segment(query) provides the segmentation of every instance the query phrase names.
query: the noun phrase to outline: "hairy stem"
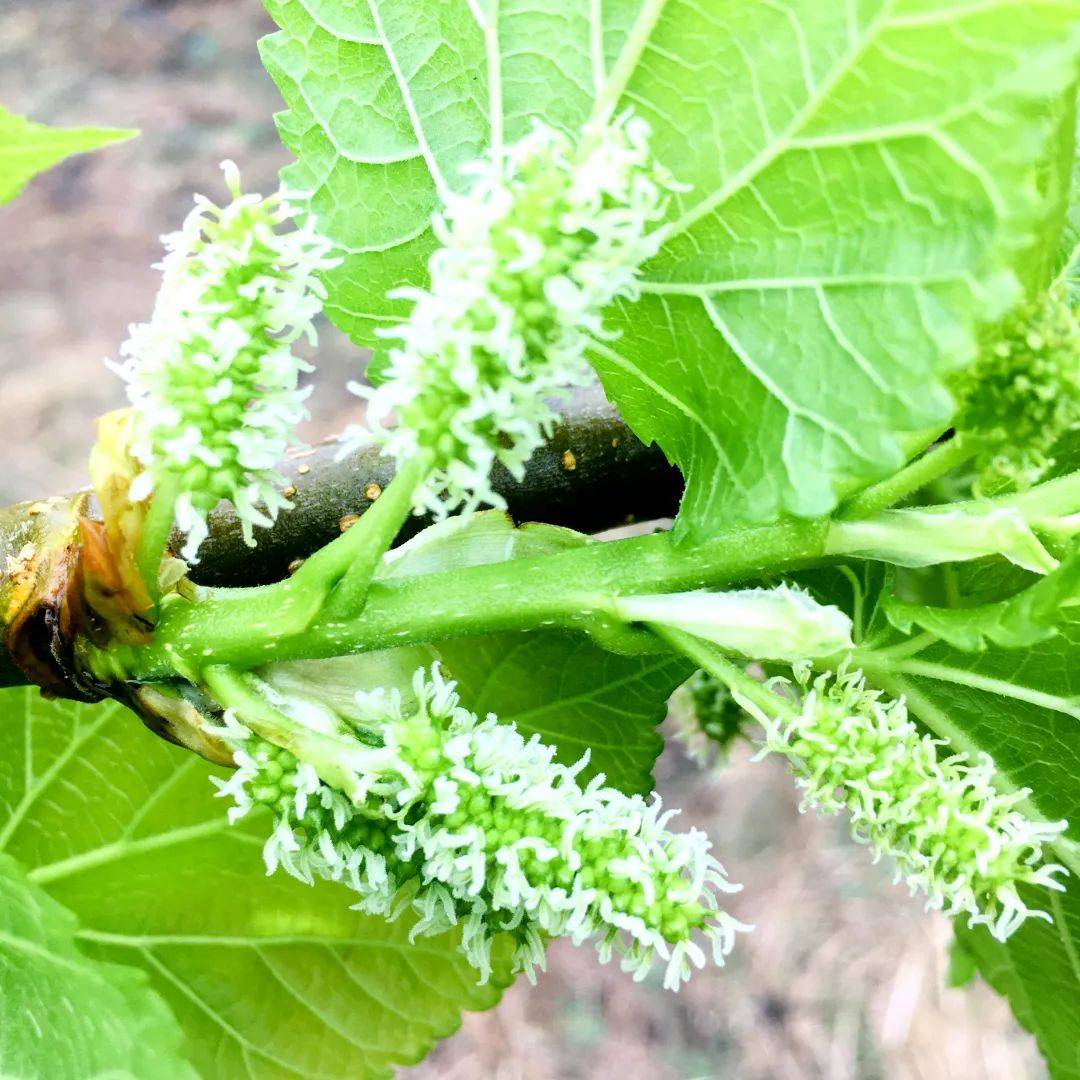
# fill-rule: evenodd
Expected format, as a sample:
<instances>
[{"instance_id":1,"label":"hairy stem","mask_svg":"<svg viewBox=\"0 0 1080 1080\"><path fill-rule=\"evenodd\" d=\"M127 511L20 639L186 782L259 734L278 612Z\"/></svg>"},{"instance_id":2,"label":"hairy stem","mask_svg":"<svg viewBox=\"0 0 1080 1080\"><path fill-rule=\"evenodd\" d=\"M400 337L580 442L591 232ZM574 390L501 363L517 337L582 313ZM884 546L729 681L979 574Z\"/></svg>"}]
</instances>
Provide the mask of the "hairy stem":
<instances>
[{"instance_id":1,"label":"hairy stem","mask_svg":"<svg viewBox=\"0 0 1080 1080\"><path fill-rule=\"evenodd\" d=\"M849 520L867 517L889 508L970 459L977 451L959 435L935 445L896 474L866 489L848 501L839 512L838 517Z\"/></svg>"},{"instance_id":2,"label":"hairy stem","mask_svg":"<svg viewBox=\"0 0 1080 1080\"><path fill-rule=\"evenodd\" d=\"M1080 506L1080 469L1066 475L1046 481L1027 491L994 499L995 505L1016 507L1036 528L1045 522L1053 532L1060 523L1057 519L1072 517Z\"/></svg>"},{"instance_id":3,"label":"hairy stem","mask_svg":"<svg viewBox=\"0 0 1080 1080\"><path fill-rule=\"evenodd\" d=\"M623 621L610 611L614 596L715 586L809 565L823 557L828 527L826 519L724 531L701 545L676 545L667 532L595 544L552 555L485 565L373 584L361 615L349 618L316 617L301 635L282 634L283 607L304 602L284 588L238 590L223 598L190 603L178 597L167 600L151 645L86 650L82 659L100 679L158 679L205 666L208 660L247 669L274 660L312 659L479 634L555 626L613 634L623 629Z\"/></svg>"},{"instance_id":4,"label":"hairy stem","mask_svg":"<svg viewBox=\"0 0 1080 1080\"><path fill-rule=\"evenodd\" d=\"M733 693L752 701L773 716L794 716L794 711L790 704L759 681L746 673L744 669L733 662L714 645L686 632L661 624L650 624L651 631L665 641L707 673L720 681Z\"/></svg>"}]
</instances>

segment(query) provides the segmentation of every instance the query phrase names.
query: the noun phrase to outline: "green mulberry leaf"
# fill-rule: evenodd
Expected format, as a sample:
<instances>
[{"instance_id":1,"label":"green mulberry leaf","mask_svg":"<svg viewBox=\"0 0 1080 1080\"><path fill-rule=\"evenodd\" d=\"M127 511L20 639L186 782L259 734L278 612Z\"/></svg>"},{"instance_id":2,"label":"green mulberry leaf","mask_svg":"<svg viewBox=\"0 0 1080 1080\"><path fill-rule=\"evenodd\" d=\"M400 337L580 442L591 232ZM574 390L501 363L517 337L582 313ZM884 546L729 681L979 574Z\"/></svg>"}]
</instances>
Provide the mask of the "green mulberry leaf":
<instances>
[{"instance_id":1,"label":"green mulberry leaf","mask_svg":"<svg viewBox=\"0 0 1080 1080\"><path fill-rule=\"evenodd\" d=\"M28 866L31 881L78 917L77 942L88 955L141 968L181 1022L190 1058L205 1076L244 1080L365 1080L392 1076L393 1067L416 1062L459 1026L462 1010L491 1008L508 982L509 949L496 953L493 983L481 987L451 934L409 943L410 917L391 922L349 910L349 891L324 882L312 888L282 874L267 877L260 852L271 821L261 816L231 828L209 778L223 771L149 734L131 713L116 704L89 706L43 700L33 690L0 693L0 847ZM61 1076L41 1063L27 1077ZM158 1074L134 1070L139 1080Z\"/></svg>"},{"instance_id":2,"label":"green mulberry leaf","mask_svg":"<svg viewBox=\"0 0 1080 1080\"><path fill-rule=\"evenodd\" d=\"M1048 909L1055 919L1052 924L1032 919L1005 944L995 941L984 929L957 928L958 939L984 978L997 992L1007 997L1018 1021L1034 1035L1049 1067L1051 1080L1080 1080L1080 994L1080 885L1074 876L1067 880L1067 893L1052 895ZM1024 902L1045 905L1045 897L1021 891Z\"/></svg>"},{"instance_id":3,"label":"green mulberry leaf","mask_svg":"<svg viewBox=\"0 0 1080 1080\"><path fill-rule=\"evenodd\" d=\"M145 973L133 968L90 959L76 944L77 919L31 881L12 857L0 853L0 1041L0 1072L6 1078L70 1080L107 1076L113 1080L193 1080L198 1076L179 1051L183 1033L161 997L151 989Z\"/></svg>"},{"instance_id":4,"label":"green mulberry leaf","mask_svg":"<svg viewBox=\"0 0 1080 1080\"><path fill-rule=\"evenodd\" d=\"M424 284L433 240L429 222L444 193L466 185L460 168L491 144L520 138L535 116L572 131L593 114L631 106L652 124L655 154L690 190L673 201L660 252L643 270L642 298L608 313L617 341L596 344L592 357L608 392L641 439L657 441L686 474L687 490L677 527L680 535L706 536L718 521L759 521L829 512L842 492L890 473L953 414L944 376L973 357L975 323L1000 316L1047 256L1045 226L1059 214L1062 183L1045 174L1062 166L1060 103L1074 77L1079 24L1065 5L1029 0L977 5L951 0L874 0L844 5L798 0L782 5L736 0L716 7L683 0L557 0L553 2L461 0L266 0L282 31L264 40L263 59L289 106L278 120L282 138L297 158L283 179L309 196L320 225L346 255L327 277L330 316L363 345L407 313L407 303L385 297L394 286Z\"/></svg>"},{"instance_id":5,"label":"green mulberry leaf","mask_svg":"<svg viewBox=\"0 0 1080 1080\"><path fill-rule=\"evenodd\" d=\"M0 106L0 205L16 197L33 177L50 169L69 156L97 149L115 142L126 141L139 133L133 130L85 127L75 128L57 128L33 122L10 112Z\"/></svg>"},{"instance_id":6,"label":"green mulberry leaf","mask_svg":"<svg viewBox=\"0 0 1080 1080\"><path fill-rule=\"evenodd\" d=\"M1057 632L1063 605L1080 600L1080 555L1074 554L1056 570L1006 600L964 608L949 608L918 604L891 595L884 600L883 610L890 622L905 633L911 633L915 627L929 632L958 649L965 651L982 651L992 644L1009 648L1030 646L1053 637Z\"/></svg>"}]
</instances>

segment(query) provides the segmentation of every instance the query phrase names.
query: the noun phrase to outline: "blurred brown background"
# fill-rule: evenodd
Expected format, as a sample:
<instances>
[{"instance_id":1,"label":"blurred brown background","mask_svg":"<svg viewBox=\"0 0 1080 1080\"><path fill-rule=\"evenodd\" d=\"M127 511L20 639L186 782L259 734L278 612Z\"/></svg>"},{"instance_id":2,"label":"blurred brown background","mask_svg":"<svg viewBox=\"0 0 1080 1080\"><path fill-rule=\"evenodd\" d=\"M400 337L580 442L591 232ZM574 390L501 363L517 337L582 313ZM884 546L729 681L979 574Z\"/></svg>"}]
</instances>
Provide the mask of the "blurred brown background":
<instances>
[{"instance_id":1,"label":"blurred brown background","mask_svg":"<svg viewBox=\"0 0 1080 1080\"><path fill-rule=\"evenodd\" d=\"M948 926L890 883L888 872L847 841L844 823L799 816L793 784L774 763L750 764L744 752L723 770L701 771L670 741L657 773L667 803L684 807L685 822L707 828L732 878L746 885L733 907L758 930L741 940L726 970L702 972L675 997L660 989L658 979L635 985L615 968L598 968L590 951L555 946L539 986L517 985L494 1013L468 1016L461 1031L409 1076L442 1080L714 1077L742 1080L1024 1080L1044 1075L1031 1039L1015 1025L1003 1003L981 984L963 992L944 988ZM131 143L72 160L34 182L22 198L0 210L0 394L7 426L0 451L0 504L81 486L96 415L123 402L119 381L104 369L101 358L115 355L129 322L147 318L155 292L160 233L176 228L197 190L220 196L218 161L235 158L250 190L270 190L285 156L271 122L280 98L259 64L254 41L271 27L257 0L0 0L0 103L42 122L140 127L144 135ZM340 334L328 327L317 354L323 378L313 400L309 437L336 430L352 408L341 386L361 371L362 357Z\"/></svg>"}]
</instances>

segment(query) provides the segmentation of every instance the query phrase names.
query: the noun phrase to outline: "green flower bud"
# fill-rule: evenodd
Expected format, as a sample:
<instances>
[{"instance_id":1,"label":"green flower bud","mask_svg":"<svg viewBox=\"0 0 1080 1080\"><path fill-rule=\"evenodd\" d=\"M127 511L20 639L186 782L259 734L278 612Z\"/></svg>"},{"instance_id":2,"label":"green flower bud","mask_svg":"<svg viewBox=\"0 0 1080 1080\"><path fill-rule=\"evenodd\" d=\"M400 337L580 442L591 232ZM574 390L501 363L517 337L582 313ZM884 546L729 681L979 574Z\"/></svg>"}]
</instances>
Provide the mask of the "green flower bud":
<instances>
[{"instance_id":1,"label":"green flower bud","mask_svg":"<svg viewBox=\"0 0 1080 1080\"><path fill-rule=\"evenodd\" d=\"M851 620L837 607L820 604L804 591L787 584L771 589L762 588L719 592L698 591L672 594L622 597L616 601L616 612L627 621L659 623L694 635L754 659L797 660L831 655L852 649Z\"/></svg>"},{"instance_id":2,"label":"green flower bud","mask_svg":"<svg viewBox=\"0 0 1080 1080\"><path fill-rule=\"evenodd\" d=\"M674 695L672 705L675 738L680 742L691 760L704 767L714 764L723 759L733 744L744 735L746 715L723 683L706 672L699 670Z\"/></svg>"},{"instance_id":3,"label":"green flower bud","mask_svg":"<svg viewBox=\"0 0 1080 1080\"><path fill-rule=\"evenodd\" d=\"M982 448L975 462L979 473L977 490L987 493L1028 487L1040 480L1053 463L1050 453L1057 440L1080 421L1080 321L1061 290L1052 290L1035 301L1019 307L997 331L974 366L961 379L956 390L962 404L955 425L958 431L978 440Z\"/></svg>"}]
</instances>

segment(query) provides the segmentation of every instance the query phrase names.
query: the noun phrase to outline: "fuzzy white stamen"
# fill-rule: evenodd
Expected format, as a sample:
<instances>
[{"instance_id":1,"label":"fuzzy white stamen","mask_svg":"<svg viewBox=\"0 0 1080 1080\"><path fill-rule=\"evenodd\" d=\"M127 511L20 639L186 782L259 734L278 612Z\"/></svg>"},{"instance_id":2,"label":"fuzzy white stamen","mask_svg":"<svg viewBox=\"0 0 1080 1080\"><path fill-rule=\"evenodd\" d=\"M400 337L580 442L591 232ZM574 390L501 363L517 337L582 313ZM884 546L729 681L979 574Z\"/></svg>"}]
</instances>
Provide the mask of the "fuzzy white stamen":
<instances>
[{"instance_id":1,"label":"fuzzy white stamen","mask_svg":"<svg viewBox=\"0 0 1080 1080\"><path fill-rule=\"evenodd\" d=\"M253 544L253 528L271 525L280 510L290 507L276 465L294 437L295 426L306 414L303 403L309 391L298 388L299 375L312 368L292 352L291 344L301 336L314 341L313 321L326 294L316 275L336 265L329 242L315 232L311 217L298 230L278 231L296 215L284 191L266 199L241 192L237 168L228 161L222 166L234 200L221 209L200 196L179 232L163 238L168 252L160 267L164 275L150 323L133 326L121 352L126 361L110 365L126 380L129 397L136 412L136 440L132 450L146 471L132 484L131 497L141 501L168 478L180 487L176 524L187 536L183 557L192 562L206 533L206 515L221 498L234 503L247 543Z\"/></svg>"},{"instance_id":2,"label":"fuzzy white stamen","mask_svg":"<svg viewBox=\"0 0 1080 1080\"><path fill-rule=\"evenodd\" d=\"M1030 917L1049 919L1048 913L1027 907L1017 888L1024 884L1064 890L1055 875L1068 873L1063 866L1043 863L1044 847L1055 842L1068 823L1034 821L1019 808L1031 791L1023 788L1003 795L995 788L995 763L984 753L975 762L965 753L948 754L948 743L921 733L909 717L904 699L888 699L867 687L860 672L825 673L812 682L804 666L795 673L803 694L801 710L791 719L778 719L734 690L737 700L766 730L760 756L775 751L790 760L804 794L803 805L831 813L848 811L854 837L895 862L897 879L926 896L926 906L951 916L967 915L969 925L985 924L993 936L1004 941Z\"/></svg>"},{"instance_id":3,"label":"fuzzy white stamen","mask_svg":"<svg viewBox=\"0 0 1080 1080\"><path fill-rule=\"evenodd\" d=\"M414 714L402 717L400 697L380 691L358 696L362 714L379 724L382 747L353 747L349 760L365 774L364 797L350 802L324 783L318 784L291 754L230 728L239 771L221 790L238 801L233 816L243 816L259 803L273 807L277 821L266 846L266 862L306 880L313 877L343 882L359 894L358 909L383 914L411 906L418 919L412 934L434 934L461 923L463 952L485 980L490 975L493 940L502 932L516 939L515 966L529 974L542 965L544 937L565 935L578 944L592 939L603 956L616 948L638 978L659 958L666 964L665 986L675 989L706 956L696 937L707 943L716 962L721 964L738 931L750 929L719 910L718 895L733 890L702 832L671 833L659 801L605 787L599 775L583 788L575 779L586 762L568 766L557 763L554 748L490 717L482 720L460 706L454 689L436 667L418 672L413 691L419 704ZM360 873L378 860L378 874Z\"/></svg>"},{"instance_id":4,"label":"fuzzy white stamen","mask_svg":"<svg viewBox=\"0 0 1080 1080\"><path fill-rule=\"evenodd\" d=\"M585 355L590 338L604 338L603 312L615 299L636 297L639 266L656 252L653 225L664 215L671 192L680 186L650 158L647 123L627 113L607 126L586 128L579 143L541 122L521 140L472 164L467 170L473 181L467 193L451 196L433 226L442 247L429 259L430 287L401 289L395 295L414 304L408 321L383 335L397 340L378 388L350 387L368 402L366 425L346 432L346 447L373 443L400 463L420 457L430 475L416 495L417 507L441 515L459 506L468 511L481 504L503 505L488 476L498 462L517 478L556 420L549 399L590 379Z\"/></svg>"}]
</instances>

